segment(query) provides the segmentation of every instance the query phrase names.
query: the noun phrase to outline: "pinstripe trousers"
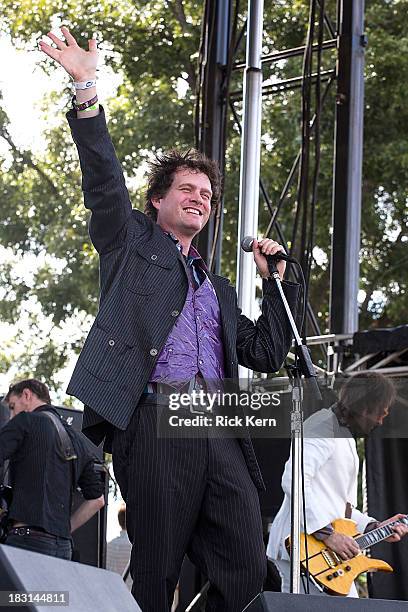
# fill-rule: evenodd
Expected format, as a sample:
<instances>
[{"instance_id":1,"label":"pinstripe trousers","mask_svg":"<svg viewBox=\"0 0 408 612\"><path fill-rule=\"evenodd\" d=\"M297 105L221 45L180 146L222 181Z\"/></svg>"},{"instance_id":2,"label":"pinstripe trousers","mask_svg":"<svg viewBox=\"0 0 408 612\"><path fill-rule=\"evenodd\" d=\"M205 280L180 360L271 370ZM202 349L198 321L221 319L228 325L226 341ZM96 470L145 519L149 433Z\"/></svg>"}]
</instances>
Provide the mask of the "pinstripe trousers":
<instances>
[{"instance_id":1,"label":"pinstripe trousers","mask_svg":"<svg viewBox=\"0 0 408 612\"><path fill-rule=\"evenodd\" d=\"M126 431L115 429L113 441L113 469L127 505L127 528L132 547L131 559L132 593L144 612L164 612L170 610L184 555L188 555L210 582L206 611L240 612L262 589L266 571L266 558L262 535L262 528L258 492L249 474L239 443L237 439L208 436L189 438L164 438L157 435L157 414L166 409L147 400L139 404Z\"/></svg>"}]
</instances>

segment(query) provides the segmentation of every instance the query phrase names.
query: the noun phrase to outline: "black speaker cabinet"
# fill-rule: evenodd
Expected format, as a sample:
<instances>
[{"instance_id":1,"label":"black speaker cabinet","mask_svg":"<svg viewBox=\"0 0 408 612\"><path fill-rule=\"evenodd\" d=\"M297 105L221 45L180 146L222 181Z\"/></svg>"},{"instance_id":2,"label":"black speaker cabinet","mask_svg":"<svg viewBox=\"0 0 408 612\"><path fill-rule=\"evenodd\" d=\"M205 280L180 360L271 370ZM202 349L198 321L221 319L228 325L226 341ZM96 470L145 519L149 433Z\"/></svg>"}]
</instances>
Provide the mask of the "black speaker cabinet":
<instances>
[{"instance_id":1,"label":"black speaker cabinet","mask_svg":"<svg viewBox=\"0 0 408 612\"><path fill-rule=\"evenodd\" d=\"M12 592L19 591L26 600L30 598L33 603L26 603L20 599L19 611L31 611L43 610L59 612L63 610L71 610L75 612L91 612L97 610L101 612L141 612L140 608L127 589L119 574L90 566L0 544L0 609L11 610L15 607L7 604L11 597L15 597ZM51 602L45 607L40 598L55 597L50 601L60 603L53 606ZM69 605L60 605L69 598ZM40 597L35 598L36 591Z\"/></svg>"},{"instance_id":2,"label":"black speaker cabinet","mask_svg":"<svg viewBox=\"0 0 408 612\"><path fill-rule=\"evenodd\" d=\"M311 595L265 592L260 594L246 607L244 612L315 612L320 609L330 612L408 612L408 602L392 600L364 599L360 599L345 597L339 597L324 595Z\"/></svg>"}]
</instances>

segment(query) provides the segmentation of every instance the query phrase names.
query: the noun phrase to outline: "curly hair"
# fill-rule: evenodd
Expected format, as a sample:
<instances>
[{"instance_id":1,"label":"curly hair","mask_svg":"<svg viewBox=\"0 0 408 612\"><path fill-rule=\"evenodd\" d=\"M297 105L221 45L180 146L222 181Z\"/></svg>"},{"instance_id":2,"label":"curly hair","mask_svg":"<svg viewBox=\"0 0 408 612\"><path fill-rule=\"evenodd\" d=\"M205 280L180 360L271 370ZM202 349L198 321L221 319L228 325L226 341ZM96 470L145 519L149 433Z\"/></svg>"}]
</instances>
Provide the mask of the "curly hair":
<instances>
[{"instance_id":1,"label":"curly hair","mask_svg":"<svg viewBox=\"0 0 408 612\"><path fill-rule=\"evenodd\" d=\"M165 196L173 183L174 175L179 169L188 169L194 172L206 174L210 181L212 190L211 207L213 215L216 211L220 201L222 180L220 171L217 163L195 149L190 149L185 152L173 149L166 153L157 154L154 160L149 163L148 182L148 187L146 193L145 208L143 212L153 220L157 222L157 211L152 202L152 198L163 197Z\"/></svg>"}]
</instances>

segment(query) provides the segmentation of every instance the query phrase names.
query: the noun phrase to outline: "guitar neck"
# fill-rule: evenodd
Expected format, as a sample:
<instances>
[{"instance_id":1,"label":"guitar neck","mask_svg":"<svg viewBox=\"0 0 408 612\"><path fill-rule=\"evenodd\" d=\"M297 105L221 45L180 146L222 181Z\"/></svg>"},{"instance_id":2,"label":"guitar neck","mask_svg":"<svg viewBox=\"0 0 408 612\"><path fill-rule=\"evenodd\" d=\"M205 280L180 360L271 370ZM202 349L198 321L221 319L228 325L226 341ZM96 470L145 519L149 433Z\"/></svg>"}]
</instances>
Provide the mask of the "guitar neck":
<instances>
[{"instance_id":1,"label":"guitar neck","mask_svg":"<svg viewBox=\"0 0 408 612\"><path fill-rule=\"evenodd\" d=\"M361 550L368 548L384 540L394 534L392 526L400 523L408 525L408 515L405 515L403 518L392 522L387 525L374 529L356 538L355 539L359 546Z\"/></svg>"}]
</instances>

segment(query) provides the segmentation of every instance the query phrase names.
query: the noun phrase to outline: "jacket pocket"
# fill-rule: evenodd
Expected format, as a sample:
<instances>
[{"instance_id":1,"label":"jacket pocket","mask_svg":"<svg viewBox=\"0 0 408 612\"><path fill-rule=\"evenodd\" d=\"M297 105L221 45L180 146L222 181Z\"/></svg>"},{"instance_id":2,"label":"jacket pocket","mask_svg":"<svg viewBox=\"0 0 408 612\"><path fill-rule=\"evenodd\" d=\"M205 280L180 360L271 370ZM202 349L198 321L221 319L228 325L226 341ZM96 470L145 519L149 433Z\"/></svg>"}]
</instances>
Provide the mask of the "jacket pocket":
<instances>
[{"instance_id":1,"label":"jacket pocket","mask_svg":"<svg viewBox=\"0 0 408 612\"><path fill-rule=\"evenodd\" d=\"M97 324L94 324L89 333L80 356L79 361L80 365L100 380L107 382L114 381L123 367L127 359L132 347L130 343L125 342L121 339L113 332L104 329Z\"/></svg>"}]
</instances>

